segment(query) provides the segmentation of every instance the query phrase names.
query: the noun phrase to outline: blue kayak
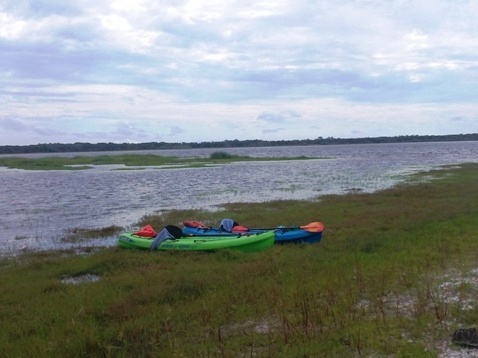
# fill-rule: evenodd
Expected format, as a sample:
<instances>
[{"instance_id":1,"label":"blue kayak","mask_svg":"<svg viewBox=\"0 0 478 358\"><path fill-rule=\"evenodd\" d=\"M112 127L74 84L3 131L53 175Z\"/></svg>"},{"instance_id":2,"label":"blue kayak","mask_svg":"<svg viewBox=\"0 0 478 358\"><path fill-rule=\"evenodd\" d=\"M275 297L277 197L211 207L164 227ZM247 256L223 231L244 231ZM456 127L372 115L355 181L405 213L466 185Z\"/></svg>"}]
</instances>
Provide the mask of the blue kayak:
<instances>
[{"instance_id":1,"label":"blue kayak","mask_svg":"<svg viewBox=\"0 0 478 358\"><path fill-rule=\"evenodd\" d=\"M248 234L255 234L273 230L275 234L275 243L317 243L321 241L324 229L324 225L320 222L314 222L307 225L294 227L260 228L249 228L239 225L231 219L222 219L220 227L209 227L198 221L184 221L182 231L185 236L191 235L198 236L206 236L229 235L234 236Z\"/></svg>"}]
</instances>

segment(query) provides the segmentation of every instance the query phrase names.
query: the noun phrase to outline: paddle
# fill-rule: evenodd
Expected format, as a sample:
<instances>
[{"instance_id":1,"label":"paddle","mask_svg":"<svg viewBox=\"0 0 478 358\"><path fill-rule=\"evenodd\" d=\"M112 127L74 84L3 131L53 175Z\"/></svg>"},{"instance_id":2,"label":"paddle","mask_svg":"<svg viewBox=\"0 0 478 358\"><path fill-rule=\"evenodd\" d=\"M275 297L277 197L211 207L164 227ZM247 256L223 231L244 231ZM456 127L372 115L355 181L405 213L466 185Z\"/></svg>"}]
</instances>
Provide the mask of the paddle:
<instances>
[{"instance_id":1,"label":"paddle","mask_svg":"<svg viewBox=\"0 0 478 358\"><path fill-rule=\"evenodd\" d=\"M308 232L315 233L322 232L324 229L324 225L320 222L312 222L306 225L297 227L298 226L290 227L280 227L258 228L248 228L245 232L249 231L260 230L294 230L301 229ZM198 223L191 221L186 221L182 223L186 226L194 227L202 230L206 233L207 231L212 229L212 227L208 227L201 223L203 226L199 227L197 226L193 226L189 223ZM216 236L217 234L211 232L211 236ZM234 233L238 233L241 231L233 232Z\"/></svg>"},{"instance_id":2,"label":"paddle","mask_svg":"<svg viewBox=\"0 0 478 358\"><path fill-rule=\"evenodd\" d=\"M324 225L320 222L313 222L306 225L297 227L283 227L263 228L249 228L249 230L286 230L297 229L301 229L305 231L314 233L321 232L324 230Z\"/></svg>"}]
</instances>

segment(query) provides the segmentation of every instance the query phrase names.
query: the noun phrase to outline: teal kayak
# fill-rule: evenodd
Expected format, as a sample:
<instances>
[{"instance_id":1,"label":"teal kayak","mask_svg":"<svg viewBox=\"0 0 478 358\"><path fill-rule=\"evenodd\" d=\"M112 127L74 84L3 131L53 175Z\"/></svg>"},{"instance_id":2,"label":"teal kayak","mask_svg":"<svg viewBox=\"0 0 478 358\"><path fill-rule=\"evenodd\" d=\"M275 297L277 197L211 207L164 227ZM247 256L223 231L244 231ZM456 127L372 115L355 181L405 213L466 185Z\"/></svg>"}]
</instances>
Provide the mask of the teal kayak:
<instances>
[{"instance_id":1,"label":"teal kayak","mask_svg":"<svg viewBox=\"0 0 478 358\"><path fill-rule=\"evenodd\" d=\"M290 227L278 226L277 228L255 229L248 228L238 224L234 221L230 219L224 219L219 227L209 227L198 221L184 221L182 231L183 235L193 235L206 237L220 235L227 235L236 236L242 234L261 233L266 231L273 230L275 234L275 244L292 243L318 243L321 241L323 232L325 227L321 222L313 222L303 226ZM225 221L231 221L229 228L224 226Z\"/></svg>"},{"instance_id":2,"label":"teal kayak","mask_svg":"<svg viewBox=\"0 0 478 358\"><path fill-rule=\"evenodd\" d=\"M182 237L177 239L173 238L166 239L157 246L156 250L170 251L213 251L223 249L235 249L247 252L254 252L263 250L273 246L275 239L275 235L274 231L267 231L267 232L244 235L237 235L233 236L229 235L206 236L208 237L191 235ZM151 238L137 235L132 232L125 232L118 235L118 245L123 248L150 250L154 240Z\"/></svg>"}]
</instances>

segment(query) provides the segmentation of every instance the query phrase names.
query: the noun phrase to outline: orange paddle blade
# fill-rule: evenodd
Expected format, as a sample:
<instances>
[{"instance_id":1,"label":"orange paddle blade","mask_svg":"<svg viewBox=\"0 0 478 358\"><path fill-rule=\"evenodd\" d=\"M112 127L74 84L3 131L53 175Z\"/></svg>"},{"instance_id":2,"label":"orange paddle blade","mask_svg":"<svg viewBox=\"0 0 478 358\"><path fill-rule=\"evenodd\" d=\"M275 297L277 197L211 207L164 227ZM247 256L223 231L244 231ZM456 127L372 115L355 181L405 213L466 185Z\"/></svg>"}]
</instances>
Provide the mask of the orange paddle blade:
<instances>
[{"instance_id":1,"label":"orange paddle blade","mask_svg":"<svg viewBox=\"0 0 478 358\"><path fill-rule=\"evenodd\" d=\"M323 231L325 227L324 226L321 222L313 222L303 226L299 226L301 227L299 228L309 232L321 232Z\"/></svg>"}]
</instances>

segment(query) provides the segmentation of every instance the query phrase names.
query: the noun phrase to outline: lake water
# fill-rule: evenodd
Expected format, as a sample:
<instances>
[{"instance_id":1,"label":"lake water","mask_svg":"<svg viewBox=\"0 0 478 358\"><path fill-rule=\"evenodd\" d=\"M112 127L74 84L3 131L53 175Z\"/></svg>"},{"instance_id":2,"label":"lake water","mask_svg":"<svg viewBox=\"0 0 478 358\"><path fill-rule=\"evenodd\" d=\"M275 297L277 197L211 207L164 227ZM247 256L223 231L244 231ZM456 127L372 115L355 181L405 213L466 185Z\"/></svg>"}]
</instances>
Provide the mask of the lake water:
<instances>
[{"instance_id":1,"label":"lake water","mask_svg":"<svg viewBox=\"0 0 478 358\"><path fill-rule=\"evenodd\" d=\"M411 173L444 165L478 161L478 142L442 142L436 143L372 144L287 147L146 151L150 153L187 157L207 157L213 152L220 150L233 154L248 155L254 157L294 157L302 155L325 158L314 160L235 163L217 167L172 169L116 170L118 166L103 166L81 171L29 171L0 168L0 253L13 253L26 249L68 248L73 245L60 242L67 231L77 228L99 228L114 225L130 228L144 215L171 209L189 209L194 208L213 209L222 203L266 201L276 199L310 199L326 194L342 194L350 190L370 192L387 188L401 182ZM114 237L76 245L91 245L108 246L116 243ZM80 153L63 153L54 155L75 156ZM28 157L52 156L50 154L33 154ZM109 152L101 154L115 155L121 153ZM82 155L96 155L100 153L81 153Z\"/></svg>"}]
</instances>

